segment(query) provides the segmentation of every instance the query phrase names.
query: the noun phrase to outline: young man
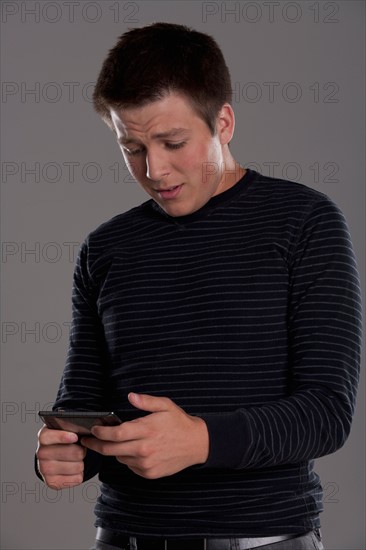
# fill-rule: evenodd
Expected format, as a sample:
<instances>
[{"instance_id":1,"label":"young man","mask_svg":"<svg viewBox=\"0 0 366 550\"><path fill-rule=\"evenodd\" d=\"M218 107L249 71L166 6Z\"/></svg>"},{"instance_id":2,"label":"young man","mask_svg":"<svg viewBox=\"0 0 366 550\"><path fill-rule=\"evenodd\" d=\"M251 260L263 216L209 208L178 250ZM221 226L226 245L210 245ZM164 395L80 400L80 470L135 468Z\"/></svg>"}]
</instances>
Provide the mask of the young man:
<instances>
[{"instance_id":1,"label":"young man","mask_svg":"<svg viewBox=\"0 0 366 550\"><path fill-rule=\"evenodd\" d=\"M174 549L241 550L249 548L280 550L323 548L319 533L322 492L319 478L313 469L313 459L333 452L343 445L349 433L355 403L360 351L360 304L357 271L346 223L338 208L324 195L301 184L270 178L238 165L228 147L234 131L230 76L221 52L213 38L179 25L159 23L124 33L105 61L95 89L94 107L115 133L129 171L152 199L102 225L90 234L82 246L75 271L73 299L73 323L68 359L54 408L116 411L125 422L117 427L93 427L93 437L78 437L71 433L42 428L39 434L38 469L47 485L58 488L80 484L98 472L102 491L96 507L97 549Z\"/></svg>"}]
</instances>

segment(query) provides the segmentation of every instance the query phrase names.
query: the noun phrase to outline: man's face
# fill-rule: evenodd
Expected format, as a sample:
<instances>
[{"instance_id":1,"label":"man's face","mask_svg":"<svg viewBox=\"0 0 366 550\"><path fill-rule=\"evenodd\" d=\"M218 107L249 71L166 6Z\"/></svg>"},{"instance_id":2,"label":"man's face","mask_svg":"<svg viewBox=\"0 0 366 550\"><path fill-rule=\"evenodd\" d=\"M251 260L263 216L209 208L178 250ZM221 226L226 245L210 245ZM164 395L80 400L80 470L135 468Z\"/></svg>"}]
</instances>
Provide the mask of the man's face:
<instances>
[{"instance_id":1,"label":"man's face","mask_svg":"<svg viewBox=\"0 0 366 550\"><path fill-rule=\"evenodd\" d=\"M232 113L229 106L224 107L222 113L217 119L217 132L213 137L205 121L198 116L184 96L177 94L171 94L163 99L149 103L145 106L115 110L111 110L111 116L121 150L130 173L143 188L166 213L172 216L180 216L192 213L199 209L213 196L223 191L234 183L228 185L223 170L225 156L224 149L231 137L233 129L230 120Z\"/></svg>"}]
</instances>

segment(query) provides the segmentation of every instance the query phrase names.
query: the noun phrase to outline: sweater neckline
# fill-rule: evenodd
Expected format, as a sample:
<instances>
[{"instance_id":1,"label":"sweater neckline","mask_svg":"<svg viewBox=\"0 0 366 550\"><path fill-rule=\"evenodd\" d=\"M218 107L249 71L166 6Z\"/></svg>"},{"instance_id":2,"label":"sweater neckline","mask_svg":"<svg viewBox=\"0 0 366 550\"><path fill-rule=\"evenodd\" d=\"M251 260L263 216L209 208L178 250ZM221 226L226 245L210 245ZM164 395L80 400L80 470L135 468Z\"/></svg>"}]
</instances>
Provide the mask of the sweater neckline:
<instances>
[{"instance_id":1,"label":"sweater neckline","mask_svg":"<svg viewBox=\"0 0 366 550\"><path fill-rule=\"evenodd\" d=\"M153 210L168 221L177 225L185 225L204 218L219 207L231 200L236 196L242 193L248 186L248 185L254 181L257 174L256 171L246 168L246 172L233 186L219 194L214 196L203 206L198 210L190 214L175 217L168 214L160 207L160 205L153 200L149 201Z\"/></svg>"}]
</instances>

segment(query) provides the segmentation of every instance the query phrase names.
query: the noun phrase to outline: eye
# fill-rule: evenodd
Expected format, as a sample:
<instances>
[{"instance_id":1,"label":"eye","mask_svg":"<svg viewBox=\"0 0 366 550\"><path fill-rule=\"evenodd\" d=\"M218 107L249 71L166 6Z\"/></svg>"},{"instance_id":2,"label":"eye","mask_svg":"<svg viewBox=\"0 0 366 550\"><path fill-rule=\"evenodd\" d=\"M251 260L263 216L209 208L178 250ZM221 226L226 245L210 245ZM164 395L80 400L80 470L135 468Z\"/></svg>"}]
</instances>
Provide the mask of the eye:
<instances>
[{"instance_id":1,"label":"eye","mask_svg":"<svg viewBox=\"0 0 366 550\"><path fill-rule=\"evenodd\" d=\"M124 153L128 155L129 156L134 156L144 151L143 150L142 148L135 149L131 149L123 148Z\"/></svg>"},{"instance_id":2,"label":"eye","mask_svg":"<svg viewBox=\"0 0 366 550\"><path fill-rule=\"evenodd\" d=\"M173 150L179 149L183 147L186 143L184 140L183 142L175 143L168 142L165 144L168 149Z\"/></svg>"}]
</instances>

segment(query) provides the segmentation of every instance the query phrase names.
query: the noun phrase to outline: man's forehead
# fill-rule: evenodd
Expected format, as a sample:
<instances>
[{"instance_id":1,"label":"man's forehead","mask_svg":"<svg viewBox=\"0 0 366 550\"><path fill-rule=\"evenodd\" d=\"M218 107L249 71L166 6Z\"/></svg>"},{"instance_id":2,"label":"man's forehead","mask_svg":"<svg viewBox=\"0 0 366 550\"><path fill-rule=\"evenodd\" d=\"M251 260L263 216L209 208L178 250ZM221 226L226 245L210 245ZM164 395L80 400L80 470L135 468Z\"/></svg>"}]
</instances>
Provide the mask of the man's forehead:
<instances>
[{"instance_id":1,"label":"man's forehead","mask_svg":"<svg viewBox=\"0 0 366 550\"><path fill-rule=\"evenodd\" d=\"M138 105L119 107L109 107L110 115L115 126L122 129L128 126L133 127L135 124L161 122L166 126L161 131L169 131L174 128L180 129L182 125L182 119L193 116L196 119L197 114L191 103L186 96L178 93L170 93L162 98ZM169 120L164 120L166 118Z\"/></svg>"}]
</instances>

